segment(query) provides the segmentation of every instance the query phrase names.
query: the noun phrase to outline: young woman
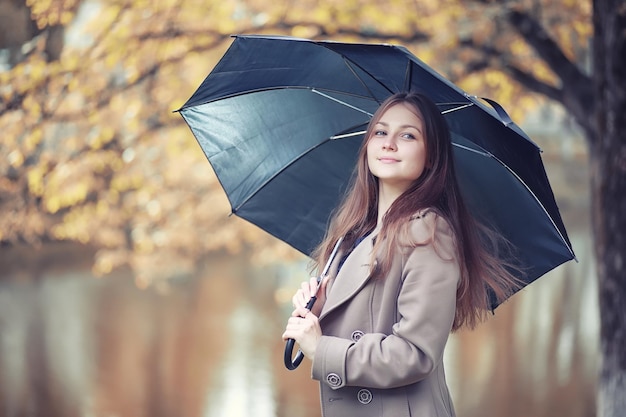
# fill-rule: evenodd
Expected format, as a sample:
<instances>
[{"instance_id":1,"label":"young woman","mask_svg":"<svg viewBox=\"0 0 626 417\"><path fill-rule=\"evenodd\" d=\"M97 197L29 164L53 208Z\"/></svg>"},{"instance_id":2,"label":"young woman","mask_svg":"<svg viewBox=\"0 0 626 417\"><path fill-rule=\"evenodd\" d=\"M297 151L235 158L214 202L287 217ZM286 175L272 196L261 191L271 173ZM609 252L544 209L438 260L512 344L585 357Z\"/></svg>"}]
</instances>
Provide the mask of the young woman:
<instances>
[{"instance_id":1,"label":"young woman","mask_svg":"<svg viewBox=\"0 0 626 417\"><path fill-rule=\"evenodd\" d=\"M414 93L398 93L386 100L374 115L368 127L359 156L354 183L332 221L326 236L314 254L317 266L325 264L336 242L343 236L343 242L327 276L321 281L316 304L310 312L304 307L317 288L315 277L305 282L293 297L294 310L283 335L283 339L294 338L303 352L312 362L312 377L320 381L322 410L325 417L409 416L430 417L455 416L454 409L446 384L443 363L443 352L450 332L465 326L474 327L490 311L490 295L502 300L515 288L516 280L509 272L511 266L493 254L497 236L477 224L464 206L455 175L450 134L445 121L438 109L427 97Z\"/></svg>"}]
</instances>

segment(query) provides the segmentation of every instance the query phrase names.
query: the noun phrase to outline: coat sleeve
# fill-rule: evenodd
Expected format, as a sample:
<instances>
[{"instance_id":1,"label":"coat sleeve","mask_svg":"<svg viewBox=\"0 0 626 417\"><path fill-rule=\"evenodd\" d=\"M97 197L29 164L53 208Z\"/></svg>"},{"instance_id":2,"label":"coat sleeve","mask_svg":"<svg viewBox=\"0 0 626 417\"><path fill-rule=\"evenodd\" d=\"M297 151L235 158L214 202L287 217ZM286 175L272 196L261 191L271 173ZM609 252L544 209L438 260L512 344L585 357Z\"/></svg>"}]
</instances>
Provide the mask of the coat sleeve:
<instances>
[{"instance_id":1,"label":"coat sleeve","mask_svg":"<svg viewBox=\"0 0 626 417\"><path fill-rule=\"evenodd\" d=\"M431 240L428 244L418 246L403 256L403 278L396 306L381 306L381 308L397 308L400 319L393 325L391 334L373 333L364 334L357 342L330 336L322 336L317 349L312 368L313 378L328 384L334 389L344 386L360 386L372 388L392 388L412 384L425 378L434 371L442 359L443 353L455 316L457 287L460 276L460 270L456 254L454 237L448 224L440 217L433 215L412 221L412 232L417 241ZM325 381L328 375L335 375L332 381Z\"/></svg>"}]
</instances>

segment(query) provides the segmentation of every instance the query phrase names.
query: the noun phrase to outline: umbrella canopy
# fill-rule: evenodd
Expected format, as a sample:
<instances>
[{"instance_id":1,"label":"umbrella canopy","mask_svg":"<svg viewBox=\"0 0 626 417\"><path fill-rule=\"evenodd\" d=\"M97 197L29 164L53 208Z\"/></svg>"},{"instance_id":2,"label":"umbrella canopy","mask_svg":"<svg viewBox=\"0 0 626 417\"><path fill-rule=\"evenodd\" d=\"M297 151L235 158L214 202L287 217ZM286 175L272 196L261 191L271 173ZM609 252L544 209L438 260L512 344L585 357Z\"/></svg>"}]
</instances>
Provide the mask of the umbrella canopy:
<instances>
[{"instance_id":1,"label":"umbrella canopy","mask_svg":"<svg viewBox=\"0 0 626 417\"><path fill-rule=\"evenodd\" d=\"M459 183L471 212L479 219L495 228L511 242L525 268L525 281L529 283L574 256L537 147L519 127L512 122L500 106L488 100L491 106L468 94L434 71L403 47L385 44L359 44L270 36L236 36L229 49L198 89L179 111L189 126L212 166L228 197L233 212L308 255L323 237L331 215L348 185L367 123L382 101L398 91L419 91L430 97L441 109L451 130Z\"/></svg>"}]
</instances>

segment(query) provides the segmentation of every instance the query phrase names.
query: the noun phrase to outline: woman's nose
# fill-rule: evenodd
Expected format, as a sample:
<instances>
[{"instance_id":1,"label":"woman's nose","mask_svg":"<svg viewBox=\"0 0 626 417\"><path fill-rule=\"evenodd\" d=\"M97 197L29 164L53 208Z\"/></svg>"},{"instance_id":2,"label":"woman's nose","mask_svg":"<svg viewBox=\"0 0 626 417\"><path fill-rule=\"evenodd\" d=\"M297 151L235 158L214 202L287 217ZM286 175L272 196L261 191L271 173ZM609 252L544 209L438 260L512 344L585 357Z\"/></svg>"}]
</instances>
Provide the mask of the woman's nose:
<instances>
[{"instance_id":1,"label":"woman's nose","mask_svg":"<svg viewBox=\"0 0 626 417\"><path fill-rule=\"evenodd\" d=\"M384 141L383 144L383 149L388 150L396 150L396 145L395 140L392 135L387 135L389 136L386 136Z\"/></svg>"}]
</instances>

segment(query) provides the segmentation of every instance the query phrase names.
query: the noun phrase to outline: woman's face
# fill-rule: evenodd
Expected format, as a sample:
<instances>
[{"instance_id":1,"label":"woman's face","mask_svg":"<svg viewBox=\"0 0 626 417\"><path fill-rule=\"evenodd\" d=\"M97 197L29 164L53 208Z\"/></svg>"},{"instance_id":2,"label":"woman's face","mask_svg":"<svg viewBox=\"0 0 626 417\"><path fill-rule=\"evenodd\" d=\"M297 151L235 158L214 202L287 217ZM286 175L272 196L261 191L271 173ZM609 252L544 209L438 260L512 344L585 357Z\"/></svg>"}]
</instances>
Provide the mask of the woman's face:
<instances>
[{"instance_id":1,"label":"woman's face","mask_svg":"<svg viewBox=\"0 0 626 417\"><path fill-rule=\"evenodd\" d=\"M408 104L398 103L387 109L378 122L373 126L372 133L367 144L367 159L370 172L379 179L379 185L387 187L392 187L399 192L404 192L414 181L420 177L424 170L426 162L426 147L423 124L421 119Z\"/></svg>"}]
</instances>

